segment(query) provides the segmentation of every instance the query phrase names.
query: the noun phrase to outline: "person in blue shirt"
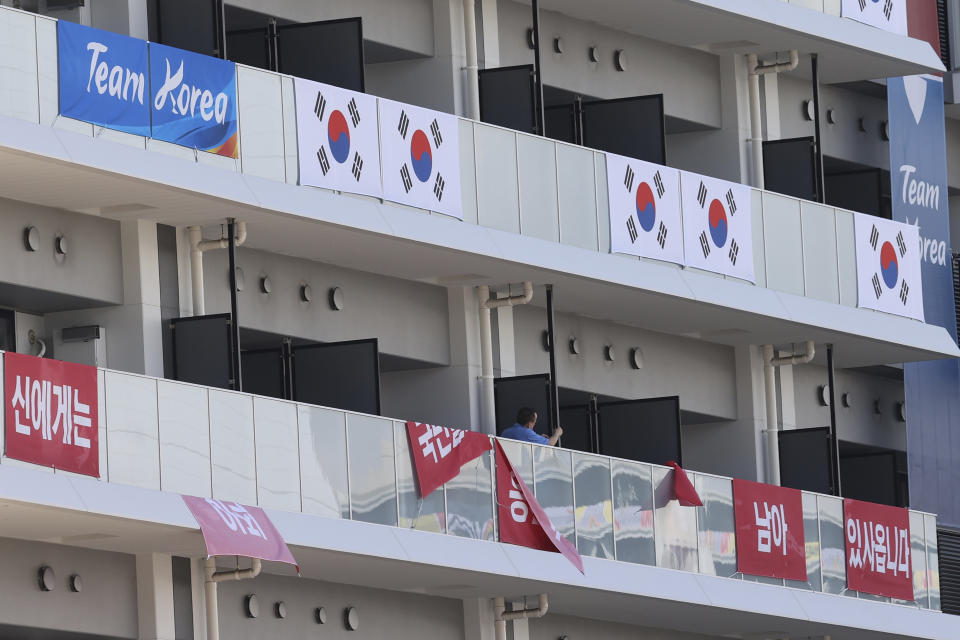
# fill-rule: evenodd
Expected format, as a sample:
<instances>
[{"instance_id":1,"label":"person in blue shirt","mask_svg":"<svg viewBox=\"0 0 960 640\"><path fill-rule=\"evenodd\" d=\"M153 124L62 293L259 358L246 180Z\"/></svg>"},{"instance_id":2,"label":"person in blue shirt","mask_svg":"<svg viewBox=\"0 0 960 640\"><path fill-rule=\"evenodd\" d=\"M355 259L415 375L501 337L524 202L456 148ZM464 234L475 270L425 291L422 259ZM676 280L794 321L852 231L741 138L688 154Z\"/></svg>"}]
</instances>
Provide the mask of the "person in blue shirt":
<instances>
[{"instance_id":1,"label":"person in blue shirt","mask_svg":"<svg viewBox=\"0 0 960 640\"><path fill-rule=\"evenodd\" d=\"M535 410L528 407L519 409L516 423L502 432L500 437L511 439L545 445L555 446L561 437L563 430L559 425L549 438L539 434L534 431L538 416Z\"/></svg>"}]
</instances>

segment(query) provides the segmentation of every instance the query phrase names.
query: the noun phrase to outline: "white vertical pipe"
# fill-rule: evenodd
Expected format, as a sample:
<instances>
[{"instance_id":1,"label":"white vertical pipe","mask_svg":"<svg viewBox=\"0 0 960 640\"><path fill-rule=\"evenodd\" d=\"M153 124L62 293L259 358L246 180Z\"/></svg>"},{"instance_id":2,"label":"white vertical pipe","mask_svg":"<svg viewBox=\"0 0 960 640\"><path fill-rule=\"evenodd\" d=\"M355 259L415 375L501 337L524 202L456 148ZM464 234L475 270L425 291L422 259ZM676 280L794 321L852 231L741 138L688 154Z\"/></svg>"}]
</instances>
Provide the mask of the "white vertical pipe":
<instances>
[{"instance_id":1,"label":"white vertical pipe","mask_svg":"<svg viewBox=\"0 0 960 640\"><path fill-rule=\"evenodd\" d=\"M496 435L495 406L493 372L492 332L491 323L491 309L486 304L489 299L490 294L488 285L477 286L477 293L479 304L480 344L481 350L481 409L482 432L488 435Z\"/></svg>"},{"instance_id":2,"label":"white vertical pipe","mask_svg":"<svg viewBox=\"0 0 960 640\"><path fill-rule=\"evenodd\" d=\"M202 229L198 226L189 226L190 244L191 279L192 285L193 309L193 316L200 316L205 314L204 297L203 270L203 254L200 245L202 238Z\"/></svg>"},{"instance_id":3,"label":"white vertical pipe","mask_svg":"<svg viewBox=\"0 0 960 640\"><path fill-rule=\"evenodd\" d=\"M495 640L507 640L506 627L506 621L503 617L505 609L505 601L503 597L494 598L494 614Z\"/></svg>"},{"instance_id":4,"label":"white vertical pipe","mask_svg":"<svg viewBox=\"0 0 960 640\"><path fill-rule=\"evenodd\" d=\"M477 39L477 35L475 11L475 0L463 0L464 24L466 55L466 100L465 104L467 117L474 120L480 120Z\"/></svg>"},{"instance_id":5,"label":"white vertical pipe","mask_svg":"<svg viewBox=\"0 0 960 640\"><path fill-rule=\"evenodd\" d=\"M763 162L763 144L759 79L759 74L757 73L758 59L756 54L747 54L749 99L750 103L751 138L750 137L752 162L751 171L751 185L756 188L764 189Z\"/></svg>"},{"instance_id":6,"label":"white vertical pipe","mask_svg":"<svg viewBox=\"0 0 960 640\"><path fill-rule=\"evenodd\" d=\"M780 485L780 468L778 444L778 430L774 356L774 350L772 345L763 345L762 352L764 367L764 377L766 401L766 484Z\"/></svg>"},{"instance_id":7,"label":"white vertical pipe","mask_svg":"<svg viewBox=\"0 0 960 640\"><path fill-rule=\"evenodd\" d=\"M219 620L217 594L217 583L214 579L214 574L216 569L214 557L207 557L204 564L205 576L206 629L207 631L206 640L219 640Z\"/></svg>"}]
</instances>

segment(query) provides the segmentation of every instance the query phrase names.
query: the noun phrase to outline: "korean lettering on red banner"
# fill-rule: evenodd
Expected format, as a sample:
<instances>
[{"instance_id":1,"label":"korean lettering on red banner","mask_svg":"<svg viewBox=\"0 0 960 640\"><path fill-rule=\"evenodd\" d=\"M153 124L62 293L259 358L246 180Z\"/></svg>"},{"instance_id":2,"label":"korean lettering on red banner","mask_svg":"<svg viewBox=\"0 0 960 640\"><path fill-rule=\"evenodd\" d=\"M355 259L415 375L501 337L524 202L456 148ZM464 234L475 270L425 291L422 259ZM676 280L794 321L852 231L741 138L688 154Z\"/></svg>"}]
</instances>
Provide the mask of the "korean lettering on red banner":
<instances>
[{"instance_id":1,"label":"korean lettering on red banner","mask_svg":"<svg viewBox=\"0 0 960 640\"><path fill-rule=\"evenodd\" d=\"M738 571L745 574L805 581L807 576L803 522L802 495L798 490L735 479L733 485Z\"/></svg>"},{"instance_id":2,"label":"korean lettering on red banner","mask_svg":"<svg viewBox=\"0 0 960 640\"><path fill-rule=\"evenodd\" d=\"M436 489L457 476L463 466L491 449L490 438L484 434L415 422L406 422L408 441L412 454L421 498L426 497Z\"/></svg>"},{"instance_id":3,"label":"korean lettering on red banner","mask_svg":"<svg viewBox=\"0 0 960 640\"><path fill-rule=\"evenodd\" d=\"M847 568L847 585L848 589L906 600L914 600L911 566L911 545L909 525L909 513L907 509L844 499L844 526Z\"/></svg>"},{"instance_id":4,"label":"korean lettering on red banner","mask_svg":"<svg viewBox=\"0 0 960 640\"><path fill-rule=\"evenodd\" d=\"M5 418L6 455L14 459L99 478L98 408L97 371L95 367L6 352L4 360Z\"/></svg>"}]
</instances>

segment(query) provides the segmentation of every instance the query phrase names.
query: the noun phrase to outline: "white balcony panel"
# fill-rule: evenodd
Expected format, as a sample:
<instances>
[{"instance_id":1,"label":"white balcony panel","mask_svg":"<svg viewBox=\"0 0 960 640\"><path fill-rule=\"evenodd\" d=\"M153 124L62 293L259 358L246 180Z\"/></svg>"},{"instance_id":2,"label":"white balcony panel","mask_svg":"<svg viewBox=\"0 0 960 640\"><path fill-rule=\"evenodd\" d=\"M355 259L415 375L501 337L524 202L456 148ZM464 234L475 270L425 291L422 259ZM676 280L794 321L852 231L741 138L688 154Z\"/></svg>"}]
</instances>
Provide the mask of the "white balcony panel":
<instances>
[{"instance_id":1,"label":"white balcony panel","mask_svg":"<svg viewBox=\"0 0 960 640\"><path fill-rule=\"evenodd\" d=\"M517 154L517 134L513 131L476 123L474 127L474 139L476 150L477 200L479 225L520 234L520 217L518 193Z\"/></svg>"},{"instance_id":2,"label":"white balcony panel","mask_svg":"<svg viewBox=\"0 0 960 640\"><path fill-rule=\"evenodd\" d=\"M762 196L763 206L767 288L803 296L802 245L800 211L800 200L765 191Z\"/></svg>"},{"instance_id":3,"label":"white balcony panel","mask_svg":"<svg viewBox=\"0 0 960 640\"><path fill-rule=\"evenodd\" d=\"M602 190L606 196L606 182L597 182L594 170L594 156L598 154L589 149L563 144L555 144L557 160L557 182L559 190L560 241L564 244L575 246L594 251L598 251L598 241L597 228L598 224L608 224L607 208L604 207L603 221L598 221L597 192Z\"/></svg>"},{"instance_id":4,"label":"white balcony panel","mask_svg":"<svg viewBox=\"0 0 960 640\"><path fill-rule=\"evenodd\" d=\"M28 13L9 11L1 11L0 16L0 114L39 123L38 78L36 44L36 28L34 16Z\"/></svg>"},{"instance_id":5,"label":"white balcony panel","mask_svg":"<svg viewBox=\"0 0 960 640\"><path fill-rule=\"evenodd\" d=\"M36 44L38 79L38 108L40 124L48 126L52 125L59 115L58 74L57 20L36 17Z\"/></svg>"},{"instance_id":6,"label":"white balcony panel","mask_svg":"<svg viewBox=\"0 0 960 640\"><path fill-rule=\"evenodd\" d=\"M255 433L253 419L253 397L240 393L210 389L209 400L212 480L212 493L214 498L235 501L251 505L257 504L257 478Z\"/></svg>"},{"instance_id":7,"label":"white balcony panel","mask_svg":"<svg viewBox=\"0 0 960 640\"><path fill-rule=\"evenodd\" d=\"M754 269L756 285L760 287L767 287L764 230L764 218L762 214L763 206L763 192L756 189L751 189L751 203L752 213L751 217L754 260Z\"/></svg>"},{"instance_id":8,"label":"white balcony panel","mask_svg":"<svg viewBox=\"0 0 960 640\"><path fill-rule=\"evenodd\" d=\"M297 411L295 404L261 397L254 397L254 419L256 450L257 494L259 507L299 511L301 506Z\"/></svg>"},{"instance_id":9,"label":"white balcony panel","mask_svg":"<svg viewBox=\"0 0 960 640\"><path fill-rule=\"evenodd\" d=\"M294 82L292 77L284 76L281 80L281 87L283 134L285 181L289 184L295 185L299 183L299 161L298 154Z\"/></svg>"},{"instance_id":10,"label":"white balcony panel","mask_svg":"<svg viewBox=\"0 0 960 640\"><path fill-rule=\"evenodd\" d=\"M477 209L477 173L474 142L474 126L472 121L461 119L459 123L459 128L461 179L461 189L463 222L473 224L478 224Z\"/></svg>"},{"instance_id":11,"label":"white balcony panel","mask_svg":"<svg viewBox=\"0 0 960 640\"><path fill-rule=\"evenodd\" d=\"M171 492L211 498L210 434L207 389L198 386L166 381L158 381L158 402L161 478L162 490Z\"/></svg>"},{"instance_id":12,"label":"white balcony panel","mask_svg":"<svg viewBox=\"0 0 960 640\"><path fill-rule=\"evenodd\" d=\"M528 135L517 135L517 164L519 171L518 181L520 202L520 226L522 235L558 242L560 237L557 195L557 177L556 146L552 141L540 137Z\"/></svg>"},{"instance_id":13,"label":"white balcony panel","mask_svg":"<svg viewBox=\"0 0 960 640\"><path fill-rule=\"evenodd\" d=\"M610 250L609 199L609 195L606 188L607 181L606 158L603 153L594 153L594 177L596 188L596 205L598 214L596 220L596 230L598 241L598 251L606 253Z\"/></svg>"},{"instance_id":14,"label":"white balcony panel","mask_svg":"<svg viewBox=\"0 0 960 640\"><path fill-rule=\"evenodd\" d=\"M857 281L854 227L854 217L852 212L837 209L835 213L835 221L838 251L839 300L841 305L852 306L857 306Z\"/></svg>"},{"instance_id":15,"label":"white balcony panel","mask_svg":"<svg viewBox=\"0 0 960 640\"><path fill-rule=\"evenodd\" d=\"M107 423L107 452L110 463L110 481L150 489L161 489L157 394L157 380L149 378L107 371L105 375L105 412Z\"/></svg>"},{"instance_id":16,"label":"white balcony panel","mask_svg":"<svg viewBox=\"0 0 960 640\"><path fill-rule=\"evenodd\" d=\"M243 172L247 174L283 182L286 177L284 149L284 128L281 83L281 75L238 65L238 105L241 159Z\"/></svg>"},{"instance_id":17,"label":"white balcony panel","mask_svg":"<svg viewBox=\"0 0 960 640\"><path fill-rule=\"evenodd\" d=\"M840 302L835 208L809 202L801 202L801 216L803 260L804 295L813 298L836 304Z\"/></svg>"},{"instance_id":18,"label":"white balcony panel","mask_svg":"<svg viewBox=\"0 0 960 640\"><path fill-rule=\"evenodd\" d=\"M347 414L348 458L352 519L372 523L394 525L398 523L396 473L394 465L395 454L393 444L394 433L392 420L359 414Z\"/></svg>"},{"instance_id":19,"label":"white balcony panel","mask_svg":"<svg viewBox=\"0 0 960 640\"><path fill-rule=\"evenodd\" d=\"M298 409L299 416L300 456L303 512L334 518L349 518L346 439L346 414L341 411L319 407L300 405Z\"/></svg>"}]
</instances>

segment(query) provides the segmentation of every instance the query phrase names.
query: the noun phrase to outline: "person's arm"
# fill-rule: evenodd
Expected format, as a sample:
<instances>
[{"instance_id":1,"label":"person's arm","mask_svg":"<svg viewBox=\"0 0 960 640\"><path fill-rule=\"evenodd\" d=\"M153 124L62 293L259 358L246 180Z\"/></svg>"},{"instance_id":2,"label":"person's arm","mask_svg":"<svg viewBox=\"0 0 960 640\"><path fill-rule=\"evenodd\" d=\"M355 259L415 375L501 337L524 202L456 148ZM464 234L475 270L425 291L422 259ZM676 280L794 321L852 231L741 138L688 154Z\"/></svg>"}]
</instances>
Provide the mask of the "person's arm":
<instances>
[{"instance_id":1,"label":"person's arm","mask_svg":"<svg viewBox=\"0 0 960 640\"><path fill-rule=\"evenodd\" d=\"M557 428L549 438L548 442L550 446L556 446L559 440L563 433L563 430L561 426L558 426Z\"/></svg>"}]
</instances>

